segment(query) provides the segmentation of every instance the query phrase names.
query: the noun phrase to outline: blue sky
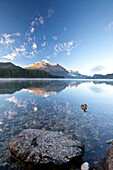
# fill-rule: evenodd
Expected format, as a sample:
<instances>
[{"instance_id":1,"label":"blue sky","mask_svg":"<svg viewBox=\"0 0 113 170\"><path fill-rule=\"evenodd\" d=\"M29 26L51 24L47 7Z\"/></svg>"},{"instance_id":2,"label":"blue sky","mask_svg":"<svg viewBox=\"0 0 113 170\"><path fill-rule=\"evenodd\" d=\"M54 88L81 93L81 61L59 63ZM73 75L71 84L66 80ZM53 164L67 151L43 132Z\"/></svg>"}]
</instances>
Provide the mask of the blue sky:
<instances>
[{"instance_id":1,"label":"blue sky","mask_svg":"<svg viewBox=\"0 0 113 170\"><path fill-rule=\"evenodd\" d=\"M113 7L113 0L9 0L0 0L0 62L10 61L16 64L16 65L25 66L47 59L53 63L58 63L68 69L78 70L81 74L85 74L92 75L96 73L101 73L105 74L109 73L113 73Z\"/></svg>"}]
</instances>

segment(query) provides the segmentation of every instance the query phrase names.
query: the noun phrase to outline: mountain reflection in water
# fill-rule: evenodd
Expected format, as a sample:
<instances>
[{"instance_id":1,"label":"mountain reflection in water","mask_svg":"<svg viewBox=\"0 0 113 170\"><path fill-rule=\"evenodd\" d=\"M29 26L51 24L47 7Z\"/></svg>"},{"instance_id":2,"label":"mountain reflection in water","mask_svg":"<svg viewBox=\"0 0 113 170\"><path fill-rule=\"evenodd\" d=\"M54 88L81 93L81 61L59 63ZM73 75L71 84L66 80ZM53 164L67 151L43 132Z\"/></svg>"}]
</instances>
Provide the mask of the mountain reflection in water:
<instances>
[{"instance_id":1,"label":"mountain reflection in water","mask_svg":"<svg viewBox=\"0 0 113 170\"><path fill-rule=\"evenodd\" d=\"M40 96L41 94L42 96L43 92L47 92L51 94L51 92L56 94L57 93L61 91L67 87L68 88L75 86L76 87L81 83L80 81L74 82L75 83L74 85L73 83L73 82L67 81L45 81L37 80L39 81L33 80L35 81L31 80L26 81L22 80L18 81L19 80L14 80L12 81L0 81L0 94L12 94L23 89L26 89L33 92L37 95L39 93ZM71 83L73 84L69 84Z\"/></svg>"},{"instance_id":2,"label":"mountain reflection in water","mask_svg":"<svg viewBox=\"0 0 113 170\"><path fill-rule=\"evenodd\" d=\"M105 155L108 146L106 146L105 141L109 139L113 138L113 110L112 108L113 104L112 100L113 96L113 81L109 81L77 80L48 80L44 81L38 80L23 80L1 81L0 79L0 144L0 163L3 167L6 163L11 164L9 156L8 143L11 137L12 136L17 134L24 129L31 128L37 128L45 130L57 131L61 131L65 133L73 135L74 138L81 140L85 147L84 161L89 161L92 165L92 163ZM87 112L83 112L80 106L85 103L89 106L88 107Z\"/></svg>"},{"instance_id":3,"label":"mountain reflection in water","mask_svg":"<svg viewBox=\"0 0 113 170\"><path fill-rule=\"evenodd\" d=\"M23 89L25 89L29 91L35 93L33 94L44 96L44 93L47 93L47 96L51 94L56 94L61 91L65 89L66 88L76 87L82 83L93 82L94 85L103 84L109 85L113 86L113 81L92 81L74 80L73 81L67 80L62 81L56 80L50 81L32 80L17 80L9 81L5 80L0 80L0 94L12 94ZM89 88L91 89L91 90L98 93L99 91L101 94L102 90L101 87L95 86Z\"/></svg>"}]
</instances>

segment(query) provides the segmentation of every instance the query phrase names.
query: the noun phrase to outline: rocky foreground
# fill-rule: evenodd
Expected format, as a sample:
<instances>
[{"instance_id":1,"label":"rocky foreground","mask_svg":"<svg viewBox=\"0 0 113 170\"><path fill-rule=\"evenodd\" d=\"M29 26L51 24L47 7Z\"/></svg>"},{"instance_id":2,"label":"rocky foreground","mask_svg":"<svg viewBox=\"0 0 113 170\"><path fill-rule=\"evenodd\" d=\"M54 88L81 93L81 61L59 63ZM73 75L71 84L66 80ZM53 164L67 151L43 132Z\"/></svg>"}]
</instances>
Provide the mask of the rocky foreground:
<instances>
[{"instance_id":1,"label":"rocky foreground","mask_svg":"<svg viewBox=\"0 0 113 170\"><path fill-rule=\"evenodd\" d=\"M77 163L81 163L82 157L84 153L84 148L78 140L73 140L72 137L61 132L43 131L44 130L34 129L26 129L28 130L23 130L20 134L16 136L11 138L9 145L9 149L11 153L11 156L15 158L15 159L19 161L23 164L30 164L39 166L40 165L46 165L51 164L57 166L63 165L69 163L69 162L74 160L74 163L79 164Z\"/></svg>"}]
</instances>

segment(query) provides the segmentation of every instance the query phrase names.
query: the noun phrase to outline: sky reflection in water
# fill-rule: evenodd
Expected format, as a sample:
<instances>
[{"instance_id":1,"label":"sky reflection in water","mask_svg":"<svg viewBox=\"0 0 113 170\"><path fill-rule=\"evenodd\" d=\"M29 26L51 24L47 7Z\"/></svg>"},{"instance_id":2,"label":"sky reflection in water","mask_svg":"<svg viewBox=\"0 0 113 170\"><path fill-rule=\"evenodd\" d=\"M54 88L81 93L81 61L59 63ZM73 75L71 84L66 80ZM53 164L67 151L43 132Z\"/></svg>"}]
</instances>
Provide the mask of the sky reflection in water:
<instances>
[{"instance_id":1,"label":"sky reflection in water","mask_svg":"<svg viewBox=\"0 0 113 170\"><path fill-rule=\"evenodd\" d=\"M85 150L84 161L88 161L91 163L98 160L100 158L104 157L108 146L105 143L106 140L113 138L113 99L113 81L82 81L78 80L68 81L32 81L0 81L0 164L4 164L9 157L8 143L12 135L16 135L22 130L28 128L39 128L44 130L61 131L73 135L75 139L80 139L85 146ZM83 111L80 106L86 103L88 106L87 112Z\"/></svg>"}]
</instances>

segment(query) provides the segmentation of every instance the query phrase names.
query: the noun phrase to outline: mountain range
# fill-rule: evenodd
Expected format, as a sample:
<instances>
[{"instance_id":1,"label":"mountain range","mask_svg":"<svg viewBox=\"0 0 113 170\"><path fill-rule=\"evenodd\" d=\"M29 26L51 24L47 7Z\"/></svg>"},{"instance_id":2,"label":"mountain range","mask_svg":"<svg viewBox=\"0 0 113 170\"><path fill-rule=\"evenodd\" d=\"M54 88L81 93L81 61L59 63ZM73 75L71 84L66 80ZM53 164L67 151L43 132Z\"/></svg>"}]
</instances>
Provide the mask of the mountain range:
<instances>
[{"instance_id":1,"label":"mountain range","mask_svg":"<svg viewBox=\"0 0 113 170\"><path fill-rule=\"evenodd\" d=\"M24 68L20 67L21 66L16 66L16 65L10 62L5 62L7 63L1 62L0 63L0 77L3 78L68 78L85 79L113 79L113 73L111 74L104 75L100 74L94 74L94 76L89 76L80 74L78 71L71 70L67 70L63 67L57 63L51 63L47 60L42 60L41 62L37 62L31 65Z\"/></svg>"},{"instance_id":2,"label":"mountain range","mask_svg":"<svg viewBox=\"0 0 113 170\"><path fill-rule=\"evenodd\" d=\"M52 74L59 75L61 75L65 77L66 78L91 78L91 77L86 75L82 75L77 71L71 70L67 70L63 67L57 63L51 63L47 60L42 60L42 62L37 62L29 66L25 67L25 69L35 70L33 69L39 70L43 70L48 72Z\"/></svg>"},{"instance_id":3,"label":"mountain range","mask_svg":"<svg viewBox=\"0 0 113 170\"><path fill-rule=\"evenodd\" d=\"M63 75L63 76L68 74L68 71L64 68L58 64L56 63L51 63L47 60L42 60L42 62L37 62L27 67L24 68L26 69L35 70L33 69L39 70L43 70L51 73L52 74Z\"/></svg>"},{"instance_id":4,"label":"mountain range","mask_svg":"<svg viewBox=\"0 0 113 170\"><path fill-rule=\"evenodd\" d=\"M65 78L61 75L58 75L52 74L48 72L43 70L40 70L32 69L33 70L22 68L13 64L14 63L8 62L6 63L0 62L0 78Z\"/></svg>"}]
</instances>

